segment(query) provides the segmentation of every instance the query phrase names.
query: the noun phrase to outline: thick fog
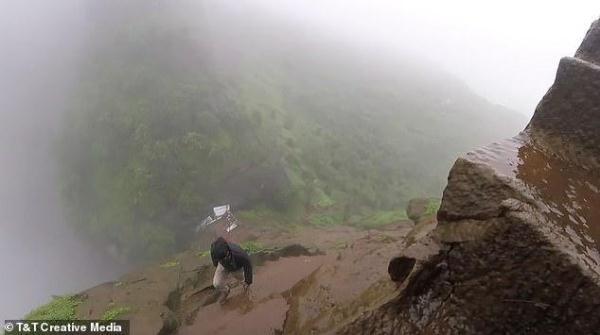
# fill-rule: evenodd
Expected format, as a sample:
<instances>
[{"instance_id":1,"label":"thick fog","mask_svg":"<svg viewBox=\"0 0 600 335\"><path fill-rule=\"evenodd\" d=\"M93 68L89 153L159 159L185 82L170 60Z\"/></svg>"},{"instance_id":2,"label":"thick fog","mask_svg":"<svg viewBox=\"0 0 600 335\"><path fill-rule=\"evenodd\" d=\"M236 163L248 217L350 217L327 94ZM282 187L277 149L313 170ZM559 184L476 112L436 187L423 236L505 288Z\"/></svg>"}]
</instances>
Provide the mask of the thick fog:
<instances>
[{"instance_id":1,"label":"thick fog","mask_svg":"<svg viewBox=\"0 0 600 335\"><path fill-rule=\"evenodd\" d=\"M0 309L0 319L20 318L38 304L48 301L50 296L75 291L112 278L121 271L121 266L103 256L77 237L66 224L63 219L56 176L56 163L52 145L72 82L75 76L81 43L84 37L81 9L76 1L41 1L3 1L0 10L0 67L2 71L0 78L0 172L0 262L3 267L0 283L2 302Z\"/></svg>"},{"instance_id":2,"label":"thick fog","mask_svg":"<svg viewBox=\"0 0 600 335\"><path fill-rule=\"evenodd\" d=\"M473 90L492 101L531 116L536 105L553 81L559 58L573 54L584 36L590 24L600 16L600 2L592 0L577 0L573 2L533 0L482 1L474 0L441 1L437 0L409 1L381 0L327 0L321 1L299 0L255 0L279 15L301 22L310 27L314 33L329 33L380 52L409 52L426 59L464 80Z\"/></svg>"},{"instance_id":3,"label":"thick fog","mask_svg":"<svg viewBox=\"0 0 600 335\"><path fill-rule=\"evenodd\" d=\"M3 269L0 279L1 304L0 319L19 318L52 295L72 292L116 277L126 267L95 250L88 241L82 241L65 223L56 175L56 157L52 145L76 78L86 36L86 21L93 12L85 11L83 1L40 1L3 0L0 4L0 158L0 259ZM311 34L321 34L355 44L375 53L409 53L427 60L464 80L472 89L489 100L531 115L536 103L551 84L559 58L571 54L583 37L592 20L600 14L600 5L597 1L551 2L498 1L494 2L466 1L450 2L438 1L328 0L324 1L278 0L244 1L243 6L261 6L281 20L290 20L301 23Z\"/></svg>"}]
</instances>

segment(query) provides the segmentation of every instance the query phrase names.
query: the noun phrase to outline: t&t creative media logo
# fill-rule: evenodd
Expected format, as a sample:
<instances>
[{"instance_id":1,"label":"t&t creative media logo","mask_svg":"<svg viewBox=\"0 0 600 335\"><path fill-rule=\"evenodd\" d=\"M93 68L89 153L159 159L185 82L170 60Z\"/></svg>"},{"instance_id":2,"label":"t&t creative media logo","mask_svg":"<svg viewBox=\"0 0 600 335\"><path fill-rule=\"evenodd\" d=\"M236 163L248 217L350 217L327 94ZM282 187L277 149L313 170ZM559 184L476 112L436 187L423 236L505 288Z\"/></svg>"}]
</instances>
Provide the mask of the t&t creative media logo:
<instances>
[{"instance_id":1,"label":"t&t creative media logo","mask_svg":"<svg viewBox=\"0 0 600 335\"><path fill-rule=\"evenodd\" d=\"M32 334L41 335L45 334L62 335L85 335L89 334L100 335L129 335L129 320L113 320L109 321L103 320L16 320L6 320L4 325L5 335L11 335Z\"/></svg>"},{"instance_id":2,"label":"t&t creative media logo","mask_svg":"<svg viewBox=\"0 0 600 335\"><path fill-rule=\"evenodd\" d=\"M14 329L14 324L10 322L6 322L4 326L5 331L8 333L8 332L12 332Z\"/></svg>"}]
</instances>

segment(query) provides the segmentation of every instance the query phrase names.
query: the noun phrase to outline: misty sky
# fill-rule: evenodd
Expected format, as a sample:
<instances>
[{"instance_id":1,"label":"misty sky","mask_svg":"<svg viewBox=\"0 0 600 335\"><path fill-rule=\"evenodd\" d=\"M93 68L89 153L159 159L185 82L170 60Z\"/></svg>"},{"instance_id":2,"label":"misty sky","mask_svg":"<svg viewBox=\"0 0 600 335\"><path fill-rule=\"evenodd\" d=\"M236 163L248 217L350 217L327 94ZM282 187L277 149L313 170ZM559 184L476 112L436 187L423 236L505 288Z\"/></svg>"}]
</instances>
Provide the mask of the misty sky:
<instances>
[{"instance_id":1,"label":"misty sky","mask_svg":"<svg viewBox=\"0 0 600 335\"><path fill-rule=\"evenodd\" d=\"M409 51L442 66L446 71L455 74L481 95L492 101L531 115L537 103L552 83L559 59L573 54L584 36L591 23L600 16L600 1L594 0L557 1L523 0L484 1L476 0L457 0L451 1L429 0L410 1L390 0L256 0L247 2L260 4L280 14L313 27L315 31L329 32L348 40L361 41L374 49Z\"/></svg>"}]
</instances>

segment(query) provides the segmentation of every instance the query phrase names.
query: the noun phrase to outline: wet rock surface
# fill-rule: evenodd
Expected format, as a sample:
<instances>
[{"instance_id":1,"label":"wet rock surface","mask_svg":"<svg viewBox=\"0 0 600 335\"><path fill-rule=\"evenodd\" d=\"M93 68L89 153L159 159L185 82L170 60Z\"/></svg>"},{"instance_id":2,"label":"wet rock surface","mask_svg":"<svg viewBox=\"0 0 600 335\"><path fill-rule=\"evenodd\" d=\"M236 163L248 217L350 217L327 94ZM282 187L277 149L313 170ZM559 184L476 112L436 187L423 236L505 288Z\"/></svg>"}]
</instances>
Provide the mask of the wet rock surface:
<instances>
[{"instance_id":1,"label":"wet rock surface","mask_svg":"<svg viewBox=\"0 0 600 335\"><path fill-rule=\"evenodd\" d=\"M245 293L240 285L235 285L224 302L212 285L214 270L209 253L190 250L158 264L125 275L117 282L107 283L82 292L83 301L77 308L78 318L101 319L108 311L121 309L125 311L118 317L131 320L132 334L288 334L333 333L365 312L383 304L398 288L389 280L385 271L389 260L398 249L404 248L405 236L412 226L408 221L403 224L367 231L346 227L316 228L306 227L294 232L263 232L245 224L236 236L257 235L255 242L266 249L251 254L254 270L254 282L249 292Z\"/></svg>"},{"instance_id":2,"label":"wet rock surface","mask_svg":"<svg viewBox=\"0 0 600 335\"><path fill-rule=\"evenodd\" d=\"M554 85L540 103L527 129L519 136L478 149L457 160L450 173L439 212L437 227L405 250L390 263L398 278L403 277L401 293L377 309L364 314L339 332L343 334L371 333L376 334L600 334L600 107L600 29L597 21L592 26L575 57L561 60ZM415 261L409 276L403 275L411 259Z\"/></svg>"}]
</instances>

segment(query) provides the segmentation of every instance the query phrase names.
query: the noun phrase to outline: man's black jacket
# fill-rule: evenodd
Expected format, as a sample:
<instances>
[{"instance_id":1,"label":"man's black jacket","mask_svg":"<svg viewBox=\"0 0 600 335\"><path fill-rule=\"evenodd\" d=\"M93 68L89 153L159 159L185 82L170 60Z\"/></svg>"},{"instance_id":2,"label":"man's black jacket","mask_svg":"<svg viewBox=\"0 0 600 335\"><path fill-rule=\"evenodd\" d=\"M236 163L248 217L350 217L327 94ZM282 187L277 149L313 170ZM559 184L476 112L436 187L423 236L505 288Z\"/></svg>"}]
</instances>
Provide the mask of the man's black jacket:
<instances>
[{"instance_id":1,"label":"man's black jacket","mask_svg":"<svg viewBox=\"0 0 600 335\"><path fill-rule=\"evenodd\" d=\"M253 279L252 276L252 265L248 254L238 245L234 243L226 242L222 239L216 241L211 244L211 256L213 264L216 268L219 262L227 271L232 272L239 270L243 267L245 281L248 285L252 284ZM222 258L219 256L224 254L223 248L228 248L230 252L230 257Z\"/></svg>"}]
</instances>

